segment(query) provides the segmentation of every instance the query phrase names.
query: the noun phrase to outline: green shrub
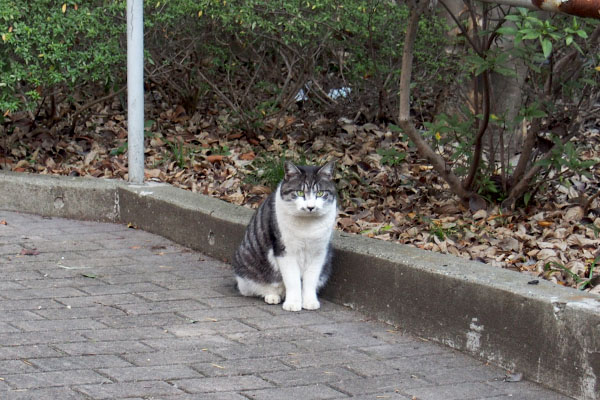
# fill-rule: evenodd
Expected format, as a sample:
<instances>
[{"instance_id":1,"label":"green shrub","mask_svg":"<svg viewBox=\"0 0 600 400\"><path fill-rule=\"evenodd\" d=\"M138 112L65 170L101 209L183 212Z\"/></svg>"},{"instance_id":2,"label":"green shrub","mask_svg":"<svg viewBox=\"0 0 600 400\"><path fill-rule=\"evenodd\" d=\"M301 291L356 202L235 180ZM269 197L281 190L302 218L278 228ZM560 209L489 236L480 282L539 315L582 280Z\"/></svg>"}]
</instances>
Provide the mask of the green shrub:
<instances>
[{"instance_id":1,"label":"green shrub","mask_svg":"<svg viewBox=\"0 0 600 400\"><path fill-rule=\"evenodd\" d=\"M72 91L76 87L84 87L92 83L109 86L123 76L116 67L122 67L125 56L122 37L125 27L123 20L125 11L124 2L100 0L78 3L74 1L59 2L48 0L6 0L0 3L0 29L2 40L0 48L0 108L3 112L34 108L40 99L56 91L57 88L63 86Z\"/></svg>"}]
</instances>

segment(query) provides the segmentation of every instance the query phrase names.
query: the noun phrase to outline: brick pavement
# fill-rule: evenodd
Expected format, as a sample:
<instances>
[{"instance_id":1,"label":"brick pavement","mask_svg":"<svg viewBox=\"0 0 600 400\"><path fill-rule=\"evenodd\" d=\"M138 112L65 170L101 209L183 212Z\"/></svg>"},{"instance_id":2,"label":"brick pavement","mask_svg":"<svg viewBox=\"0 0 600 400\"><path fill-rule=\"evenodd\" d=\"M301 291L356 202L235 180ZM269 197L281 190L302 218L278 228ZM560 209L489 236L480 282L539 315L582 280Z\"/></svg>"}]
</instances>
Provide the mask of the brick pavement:
<instances>
[{"instance_id":1,"label":"brick pavement","mask_svg":"<svg viewBox=\"0 0 600 400\"><path fill-rule=\"evenodd\" d=\"M175 244L158 236L120 225L66 220L0 211L0 399L174 399L391 399L449 400L454 399L568 399L529 382L507 383L503 379L507 372L441 346L409 335L388 325L372 321L355 311L324 301L321 310L289 313L255 299L243 298L236 293L229 265Z\"/></svg>"}]
</instances>

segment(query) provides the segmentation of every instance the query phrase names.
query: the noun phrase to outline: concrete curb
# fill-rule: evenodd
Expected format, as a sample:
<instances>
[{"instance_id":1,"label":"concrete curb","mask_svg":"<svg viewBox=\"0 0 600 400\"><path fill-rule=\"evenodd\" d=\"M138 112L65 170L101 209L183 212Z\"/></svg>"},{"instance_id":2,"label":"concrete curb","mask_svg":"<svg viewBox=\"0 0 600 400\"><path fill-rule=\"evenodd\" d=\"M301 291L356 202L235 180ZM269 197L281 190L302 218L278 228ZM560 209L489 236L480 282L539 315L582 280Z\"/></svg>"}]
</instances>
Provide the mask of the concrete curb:
<instances>
[{"instance_id":1,"label":"concrete curb","mask_svg":"<svg viewBox=\"0 0 600 400\"><path fill-rule=\"evenodd\" d=\"M399 326L424 338L440 342L511 370L521 372L529 379L579 399L600 400L600 297L561 287L542 281L535 285L528 284L529 278L517 273L446 255L423 251L410 247L338 232L334 239L335 251L334 273L322 296L338 303L342 303ZM0 172L0 209L69 218L129 223L215 257L228 260L241 238L252 211L222 201L164 185L130 186L122 182L78 178L54 177Z\"/></svg>"}]
</instances>

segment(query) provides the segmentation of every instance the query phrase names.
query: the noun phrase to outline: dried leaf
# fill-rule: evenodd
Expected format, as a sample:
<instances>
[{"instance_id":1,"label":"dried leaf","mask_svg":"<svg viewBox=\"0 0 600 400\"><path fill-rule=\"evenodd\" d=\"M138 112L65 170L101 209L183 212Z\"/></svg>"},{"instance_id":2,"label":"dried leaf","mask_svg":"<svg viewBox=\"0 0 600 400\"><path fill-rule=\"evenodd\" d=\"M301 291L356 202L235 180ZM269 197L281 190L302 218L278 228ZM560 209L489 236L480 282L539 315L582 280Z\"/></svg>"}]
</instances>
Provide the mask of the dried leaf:
<instances>
[{"instance_id":1,"label":"dried leaf","mask_svg":"<svg viewBox=\"0 0 600 400\"><path fill-rule=\"evenodd\" d=\"M241 154L239 157L239 159L249 161L254 160L256 156L254 152L253 151L249 151L251 152Z\"/></svg>"},{"instance_id":2,"label":"dried leaf","mask_svg":"<svg viewBox=\"0 0 600 400\"><path fill-rule=\"evenodd\" d=\"M224 158L224 156L222 155L208 155L207 157L206 155L206 160L211 163L222 162Z\"/></svg>"},{"instance_id":3,"label":"dried leaf","mask_svg":"<svg viewBox=\"0 0 600 400\"><path fill-rule=\"evenodd\" d=\"M484 198L480 196L476 195L472 195L469 199L469 207L471 211L471 212L475 213L481 210L483 210L487 209L487 204Z\"/></svg>"},{"instance_id":4,"label":"dried leaf","mask_svg":"<svg viewBox=\"0 0 600 400\"><path fill-rule=\"evenodd\" d=\"M473 218L474 220L478 220L487 218L487 211L484 209L480 209L473 214Z\"/></svg>"},{"instance_id":5,"label":"dried leaf","mask_svg":"<svg viewBox=\"0 0 600 400\"><path fill-rule=\"evenodd\" d=\"M498 243L498 247L499 247L504 251L519 251L519 241L516 239L512 237L508 237L503 239Z\"/></svg>"},{"instance_id":6,"label":"dried leaf","mask_svg":"<svg viewBox=\"0 0 600 400\"><path fill-rule=\"evenodd\" d=\"M523 378L523 374L521 373L515 373L511 374L507 374L504 379L505 382L520 382Z\"/></svg>"},{"instance_id":7,"label":"dried leaf","mask_svg":"<svg viewBox=\"0 0 600 400\"><path fill-rule=\"evenodd\" d=\"M565 213L564 217L566 221L573 222L581 220L583 218L584 214L583 208L579 206L578 206L571 208Z\"/></svg>"},{"instance_id":8,"label":"dried leaf","mask_svg":"<svg viewBox=\"0 0 600 400\"><path fill-rule=\"evenodd\" d=\"M33 256L41 254L35 249L27 249L25 248L21 250L20 255L25 256Z\"/></svg>"}]
</instances>

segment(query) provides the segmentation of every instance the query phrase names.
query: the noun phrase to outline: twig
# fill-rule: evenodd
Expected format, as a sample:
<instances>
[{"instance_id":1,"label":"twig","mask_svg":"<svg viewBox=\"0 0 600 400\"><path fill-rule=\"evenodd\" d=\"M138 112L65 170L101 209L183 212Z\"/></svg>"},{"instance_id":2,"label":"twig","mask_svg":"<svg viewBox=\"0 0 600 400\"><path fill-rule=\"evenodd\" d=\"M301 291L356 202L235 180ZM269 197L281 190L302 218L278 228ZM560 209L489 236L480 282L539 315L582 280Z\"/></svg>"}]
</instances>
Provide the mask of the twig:
<instances>
[{"instance_id":1,"label":"twig","mask_svg":"<svg viewBox=\"0 0 600 400\"><path fill-rule=\"evenodd\" d=\"M415 144L420 155L428 160L436 171L448 184L453 192L463 200L467 200L472 194L463 188L458 178L452 171L448 169L445 160L431 148L416 129L410 115L410 87L414 50L414 45L417 32L419 19L426 6L424 1L415 6L411 7L411 12L408 23L402 57L402 71L400 79L400 88L399 125L403 130Z\"/></svg>"},{"instance_id":2,"label":"twig","mask_svg":"<svg viewBox=\"0 0 600 400\"><path fill-rule=\"evenodd\" d=\"M124 86L118 90L107 95L90 102L79 108L73 113L71 117L74 119L78 117L78 115L97 104L103 102L112 98L113 97L118 95L124 91L127 87L128 86Z\"/></svg>"}]
</instances>

